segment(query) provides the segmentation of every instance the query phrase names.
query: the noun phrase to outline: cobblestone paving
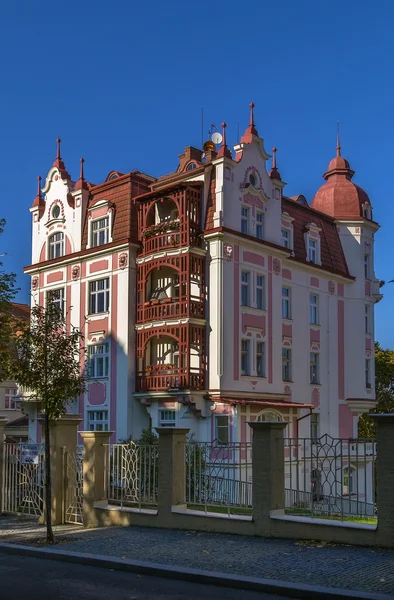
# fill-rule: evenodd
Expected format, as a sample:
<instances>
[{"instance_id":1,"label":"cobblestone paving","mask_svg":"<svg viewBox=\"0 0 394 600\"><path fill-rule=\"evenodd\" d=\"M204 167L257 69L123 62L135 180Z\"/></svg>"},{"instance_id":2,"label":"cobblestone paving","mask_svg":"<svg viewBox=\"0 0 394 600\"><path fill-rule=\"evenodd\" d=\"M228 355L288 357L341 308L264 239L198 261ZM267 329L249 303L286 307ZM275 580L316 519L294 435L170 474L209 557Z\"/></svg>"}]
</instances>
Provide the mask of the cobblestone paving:
<instances>
[{"instance_id":1,"label":"cobblestone paving","mask_svg":"<svg viewBox=\"0 0 394 600\"><path fill-rule=\"evenodd\" d=\"M86 530L62 528L56 528L63 536L68 530L70 541L62 546L63 550L105 555L189 568L193 568L293 582L371 592L377 592L394 595L394 551L331 545L315 542L297 542L228 535L133 527ZM30 528L26 527L21 531L20 523L12 526L12 520L8 519L8 527L13 526L14 536L27 537ZM6 541L2 535L7 527L0 517L0 541ZM30 536L37 536L37 531L43 531L42 527L34 526Z\"/></svg>"}]
</instances>

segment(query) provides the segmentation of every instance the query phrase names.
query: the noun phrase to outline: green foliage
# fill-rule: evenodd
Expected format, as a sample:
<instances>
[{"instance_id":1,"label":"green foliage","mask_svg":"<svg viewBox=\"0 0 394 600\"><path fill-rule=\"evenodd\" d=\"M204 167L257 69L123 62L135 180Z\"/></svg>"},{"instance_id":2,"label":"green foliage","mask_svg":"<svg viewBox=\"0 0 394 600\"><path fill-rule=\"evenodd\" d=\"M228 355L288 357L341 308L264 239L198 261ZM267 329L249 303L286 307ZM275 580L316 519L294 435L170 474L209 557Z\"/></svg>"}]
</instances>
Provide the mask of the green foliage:
<instances>
[{"instance_id":1,"label":"green foliage","mask_svg":"<svg viewBox=\"0 0 394 600\"><path fill-rule=\"evenodd\" d=\"M85 389L85 352L81 345L83 334L77 329L72 326L67 329L66 319L61 310L52 302L48 302L46 309L40 306L32 308L30 326L16 338L17 356L13 362L13 369L14 377L18 384L29 390L28 394L31 400L38 398L45 413L50 421L57 418L66 412L67 403L76 399Z\"/></svg>"},{"instance_id":2,"label":"green foliage","mask_svg":"<svg viewBox=\"0 0 394 600\"><path fill-rule=\"evenodd\" d=\"M12 302L15 298L17 292L16 283L16 276L12 273L7 273L2 269L3 264L0 260L0 382L10 378L11 357L12 343L14 335L15 326L12 310ZM5 219L0 219L0 234L4 232Z\"/></svg>"},{"instance_id":3,"label":"green foliage","mask_svg":"<svg viewBox=\"0 0 394 600\"><path fill-rule=\"evenodd\" d=\"M377 406L369 413L394 413L394 351L390 349L382 349L377 341L375 344L375 381ZM376 427L373 419L366 413L360 417L358 432L359 437L368 438L373 438L376 434Z\"/></svg>"}]
</instances>

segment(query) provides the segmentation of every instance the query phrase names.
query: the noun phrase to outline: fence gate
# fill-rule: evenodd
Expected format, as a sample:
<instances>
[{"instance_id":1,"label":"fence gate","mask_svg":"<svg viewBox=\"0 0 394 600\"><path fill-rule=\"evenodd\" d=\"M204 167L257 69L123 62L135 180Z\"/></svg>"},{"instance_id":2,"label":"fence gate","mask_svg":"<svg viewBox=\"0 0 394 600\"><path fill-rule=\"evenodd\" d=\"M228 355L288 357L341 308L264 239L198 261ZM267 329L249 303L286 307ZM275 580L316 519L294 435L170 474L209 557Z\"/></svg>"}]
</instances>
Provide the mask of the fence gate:
<instances>
[{"instance_id":1,"label":"fence gate","mask_svg":"<svg viewBox=\"0 0 394 600\"><path fill-rule=\"evenodd\" d=\"M63 517L65 523L78 523L82 524L83 520L83 448L77 448L76 453L68 451L64 446L62 450L63 454L64 486L64 498Z\"/></svg>"},{"instance_id":2,"label":"fence gate","mask_svg":"<svg viewBox=\"0 0 394 600\"><path fill-rule=\"evenodd\" d=\"M39 516L43 515L44 481L44 450L42 444L34 444L30 443L16 444L6 442L4 445L4 465L3 496L3 508L4 512L15 512Z\"/></svg>"}]
</instances>

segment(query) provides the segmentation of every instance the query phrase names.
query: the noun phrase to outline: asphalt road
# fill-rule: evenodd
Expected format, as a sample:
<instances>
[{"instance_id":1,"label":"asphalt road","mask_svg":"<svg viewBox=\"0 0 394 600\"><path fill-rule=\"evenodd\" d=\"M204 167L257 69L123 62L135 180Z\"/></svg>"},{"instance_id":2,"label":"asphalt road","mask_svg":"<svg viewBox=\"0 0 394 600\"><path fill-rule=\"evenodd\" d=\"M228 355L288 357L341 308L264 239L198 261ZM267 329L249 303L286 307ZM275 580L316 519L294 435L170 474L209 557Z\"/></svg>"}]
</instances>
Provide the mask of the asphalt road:
<instances>
[{"instance_id":1,"label":"asphalt road","mask_svg":"<svg viewBox=\"0 0 394 600\"><path fill-rule=\"evenodd\" d=\"M101 568L19 556L0 553L0 600L69 600L74 598L80 600L237 600L278 600L279 596L197 584L144 576Z\"/></svg>"}]
</instances>

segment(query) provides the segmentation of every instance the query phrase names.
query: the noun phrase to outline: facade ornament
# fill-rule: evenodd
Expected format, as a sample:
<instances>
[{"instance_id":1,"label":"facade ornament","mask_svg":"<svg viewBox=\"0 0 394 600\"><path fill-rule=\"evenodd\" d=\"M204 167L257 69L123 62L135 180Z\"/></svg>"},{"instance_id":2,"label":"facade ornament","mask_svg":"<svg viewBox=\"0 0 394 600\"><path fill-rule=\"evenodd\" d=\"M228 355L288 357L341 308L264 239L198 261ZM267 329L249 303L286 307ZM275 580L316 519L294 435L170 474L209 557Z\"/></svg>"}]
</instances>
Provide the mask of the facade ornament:
<instances>
[{"instance_id":1,"label":"facade ornament","mask_svg":"<svg viewBox=\"0 0 394 600\"><path fill-rule=\"evenodd\" d=\"M119 266L122 270L126 268L128 263L128 254L126 253L121 253L119 256Z\"/></svg>"},{"instance_id":2,"label":"facade ornament","mask_svg":"<svg viewBox=\"0 0 394 600\"><path fill-rule=\"evenodd\" d=\"M31 286L33 291L36 291L38 289L39 281L38 277L33 277L32 280L32 286Z\"/></svg>"},{"instance_id":3,"label":"facade ornament","mask_svg":"<svg viewBox=\"0 0 394 600\"><path fill-rule=\"evenodd\" d=\"M72 279L75 281L79 279L80 275L80 267L77 265L75 265L72 269Z\"/></svg>"},{"instance_id":4,"label":"facade ornament","mask_svg":"<svg viewBox=\"0 0 394 600\"><path fill-rule=\"evenodd\" d=\"M279 275L281 272L281 263L279 259L278 258L274 258L273 261L273 272L277 275Z\"/></svg>"},{"instance_id":5,"label":"facade ornament","mask_svg":"<svg viewBox=\"0 0 394 600\"><path fill-rule=\"evenodd\" d=\"M224 255L227 260L233 260L233 248L231 245L227 244L225 244L224 247Z\"/></svg>"},{"instance_id":6,"label":"facade ornament","mask_svg":"<svg viewBox=\"0 0 394 600\"><path fill-rule=\"evenodd\" d=\"M334 282L330 280L328 283L328 290L331 295L335 294L335 284Z\"/></svg>"}]
</instances>

